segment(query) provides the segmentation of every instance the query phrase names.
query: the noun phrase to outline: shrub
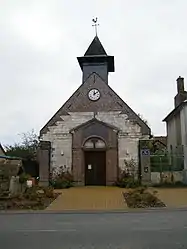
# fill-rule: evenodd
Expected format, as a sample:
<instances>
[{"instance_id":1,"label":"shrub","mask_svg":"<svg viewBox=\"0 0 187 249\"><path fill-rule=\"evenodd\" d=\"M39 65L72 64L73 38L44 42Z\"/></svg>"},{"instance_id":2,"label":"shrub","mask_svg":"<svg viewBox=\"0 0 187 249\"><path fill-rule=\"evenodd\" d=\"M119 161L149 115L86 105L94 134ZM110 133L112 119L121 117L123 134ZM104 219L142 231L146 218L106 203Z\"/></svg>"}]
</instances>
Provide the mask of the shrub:
<instances>
[{"instance_id":1,"label":"shrub","mask_svg":"<svg viewBox=\"0 0 187 249\"><path fill-rule=\"evenodd\" d=\"M54 198L54 188L52 186L43 188L42 189L44 192L45 197L50 198Z\"/></svg>"},{"instance_id":2,"label":"shrub","mask_svg":"<svg viewBox=\"0 0 187 249\"><path fill-rule=\"evenodd\" d=\"M157 207L165 207L165 204L159 200L156 196L156 191L155 191L152 193L149 192L146 187L141 187L134 190L132 190L126 193L123 193L125 199L127 203L128 207L133 208L140 208Z\"/></svg>"},{"instance_id":3,"label":"shrub","mask_svg":"<svg viewBox=\"0 0 187 249\"><path fill-rule=\"evenodd\" d=\"M59 171L57 172L52 172L52 176L50 181L50 185L54 188L56 189L60 189L69 188L73 186L73 177L71 173L64 167L60 167Z\"/></svg>"},{"instance_id":4,"label":"shrub","mask_svg":"<svg viewBox=\"0 0 187 249\"><path fill-rule=\"evenodd\" d=\"M19 180L20 184L23 184L27 182L27 180L31 179L30 178L30 175L26 174L27 173L23 173L19 176Z\"/></svg>"},{"instance_id":5,"label":"shrub","mask_svg":"<svg viewBox=\"0 0 187 249\"><path fill-rule=\"evenodd\" d=\"M23 195L24 198L30 200L39 200L42 196L41 191L40 193L38 187L32 186L34 187L29 188L28 187Z\"/></svg>"},{"instance_id":6,"label":"shrub","mask_svg":"<svg viewBox=\"0 0 187 249\"><path fill-rule=\"evenodd\" d=\"M125 170L123 170L121 171L118 179L116 183L117 186L124 188L135 188L139 186L140 186L140 180L136 180L135 177L135 173L137 169L137 163L134 159L126 160L125 158L124 163Z\"/></svg>"},{"instance_id":7,"label":"shrub","mask_svg":"<svg viewBox=\"0 0 187 249\"><path fill-rule=\"evenodd\" d=\"M129 173L125 171L122 171L120 175L118 181L117 179L116 185L122 188L135 188L139 186L140 186L140 182L139 180L135 180L134 177L134 176Z\"/></svg>"},{"instance_id":8,"label":"shrub","mask_svg":"<svg viewBox=\"0 0 187 249\"><path fill-rule=\"evenodd\" d=\"M25 199L32 200L40 201L43 198L53 198L55 197L54 188L50 186L51 187L42 187L34 186L30 188L27 188L24 194L22 195Z\"/></svg>"}]
</instances>

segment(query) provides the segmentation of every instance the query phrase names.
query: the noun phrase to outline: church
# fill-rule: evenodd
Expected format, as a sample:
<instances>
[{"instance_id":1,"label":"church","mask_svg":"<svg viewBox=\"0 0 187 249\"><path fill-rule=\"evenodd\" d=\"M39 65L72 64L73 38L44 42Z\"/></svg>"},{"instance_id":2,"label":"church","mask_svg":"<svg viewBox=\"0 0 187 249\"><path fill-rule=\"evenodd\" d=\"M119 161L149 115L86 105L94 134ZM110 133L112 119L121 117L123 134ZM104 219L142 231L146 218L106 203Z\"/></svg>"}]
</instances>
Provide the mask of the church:
<instances>
[{"instance_id":1,"label":"church","mask_svg":"<svg viewBox=\"0 0 187 249\"><path fill-rule=\"evenodd\" d=\"M137 173L138 171L139 151L138 147L140 139L149 139L151 131L147 124L125 103L111 87L108 81L108 74L115 71L114 62L114 57L107 54L97 35L96 35L83 56L77 58L79 64L82 71L82 81L78 88L54 115L44 126L40 131L40 155L39 159L40 171L40 179L43 183L48 181L49 175L52 170L58 171L60 167L64 167L69 170L72 174L76 185L113 185L119 176L120 169L124 169L125 165L124 161L134 159L137 163Z\"/></svg>"}]
</instances>

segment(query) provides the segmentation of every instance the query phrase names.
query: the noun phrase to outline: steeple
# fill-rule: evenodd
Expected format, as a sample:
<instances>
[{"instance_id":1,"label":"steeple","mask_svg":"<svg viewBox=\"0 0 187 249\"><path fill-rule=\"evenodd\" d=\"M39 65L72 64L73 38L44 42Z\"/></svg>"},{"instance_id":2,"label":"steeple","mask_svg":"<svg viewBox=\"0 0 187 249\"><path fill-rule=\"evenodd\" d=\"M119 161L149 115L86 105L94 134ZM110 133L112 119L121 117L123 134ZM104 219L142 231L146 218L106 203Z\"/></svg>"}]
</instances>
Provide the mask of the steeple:
<instances>
[{"instance_id":1,"label":"steeple","mask_svg":"<svg viewBox=\"0 0 187 249\"><path fill-rule=\"evenodd\" d=\"M100 41L98 37L99 36L95 36L95 37L88 48L84 55L85 56L91 56L95 55L102 56L102 55L107 56L107 54Z\"/></svg>"},{"instance_id":2,"label":"steeple","mask_svg":"<svg viewBox=\"0 0 187 249\"><path fill-rule=\"evenodd\" d=\"M77 58L80 66L83 72L83 83L87 77L92 73L95 72L107 83L108 83L108 73L110 72L114 72L114 56L108 56L97 35L95 37L88 48L83 57L79 57Z\"/></svg>"}]
</instances>

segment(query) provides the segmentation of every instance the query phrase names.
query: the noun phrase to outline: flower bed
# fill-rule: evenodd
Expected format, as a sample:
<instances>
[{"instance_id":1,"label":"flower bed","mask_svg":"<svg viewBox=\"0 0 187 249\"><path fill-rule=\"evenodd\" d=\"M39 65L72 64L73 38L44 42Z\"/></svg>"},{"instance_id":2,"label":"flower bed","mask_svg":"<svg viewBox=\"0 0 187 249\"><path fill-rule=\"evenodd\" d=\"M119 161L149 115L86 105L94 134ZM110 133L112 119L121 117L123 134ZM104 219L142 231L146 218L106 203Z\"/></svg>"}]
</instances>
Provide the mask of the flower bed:
<instances>
[{"instance_id":1,"label":"flower bed","mask_svg":"<svg viewBox=\"0 0 187 249\"><path fill-rule=\"evenodd\" d=\"M49 206L51 202L52 202L57 198L59 194L54 192L52 188L44 188L34 187L27 189L24 193L17 196L11 196L13 197L5 196L0 196L0 210L29 210L27 209L34 210L42 210Z\"/></svg>"},{"instance_id":2,"label":"flower bed","mask_svg":"<svg viewBox=\"0 0 187 249\"><path fill-rule=\"evenodd\" d=\"M124 198L129 208L142 208L159 207L165 207L166 205L156 197L156 193L150 193L146 188L142 187L132 190L129 191L125 193L123 193Z\"/></svg>"}]
</instances>

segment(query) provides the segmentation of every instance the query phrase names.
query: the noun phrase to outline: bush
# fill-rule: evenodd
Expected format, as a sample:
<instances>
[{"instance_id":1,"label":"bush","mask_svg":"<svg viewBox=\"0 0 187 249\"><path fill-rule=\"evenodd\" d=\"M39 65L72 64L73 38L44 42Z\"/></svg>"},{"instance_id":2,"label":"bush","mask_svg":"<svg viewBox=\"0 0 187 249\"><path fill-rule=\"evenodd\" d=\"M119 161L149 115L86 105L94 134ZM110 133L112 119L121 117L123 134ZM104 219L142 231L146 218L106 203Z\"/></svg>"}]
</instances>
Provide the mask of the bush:
<instances>
[{"instance_id":1,"label":"bush","mask_svg":"<svg viewBox=\"0 0 187 249\"><path fill-rule=\"evenodd\" d=\"M122 171L119 178L116 183L116 185L122 188L135 188L139 186L140 186L140 182L139 180L135 180L133 175L130 174L124 171Z\"/></svg>"},{"instance_id":2,"label":"bush","mask_svg":"<svg viewBox=\"0 0 187 249\"><path fill-rule=\"evenodd\" d=\"M52 176L50 182L50 186L51 186L56 189L63 189L73 187L73 177L71 173L63 167L60 167L60 171L59 169L58 173L52 173Z\"/></svg>"},{"instance_id":3,"label":"bush","mask_svg":"<svg viewBox=\"0 0 187 249\"><path fill-rule=\"evenodd\" d=\"M52 186L43 188L42 189L44 192L45 197L50 198L54 198L54 188Z\"/></svg>"},{"instance_id":4,"label":"bush","mask_svg":"<svg viewBox=\"0 0 187 249\"><path fill-rule=\"evenodd\" d=\"M145 187L141 187L134 190L132 190L126 193L123 193L125 199L127 203L128 207L133 208L140 208L157 207L165 207L165 204L159 200L156 196L156 190L153 194L146 190L148 189Z\"/></svg>"},{"instance_id":5,"label":"bush","mask_svg":"<svg viewBox=\"0 0 187 249\"><path fill-rule=\"evenodd\" d=\"M56 179L58 180L52 180L51 185L52 186L56 189L63 189L72 187L74 185L69 181L61 179Z\"/></svg>"},{"instance_id":6,"label":"bush","mask_svg":"<svg viewBox=\"0 0 187 249\"><path fill-rule=\"evenodd\" d=\"M22 196L23 198L33 201L39 201L43 198L53 198L55 197L54 188L52 187L42 187L34 186L30 188L27 188L25 192Z\"/></svg>"},{"instance_id":7,"label":"bush","mask_svg":"<svg viewBox=\"0 0 187 249\"><path fill-rule=\"evenodd\" d=\"M24 198L32 201L35 200L39 200L42 196L43 195L39 192L39 188L35 186L34 186L30 188L26 188L26 190L24 194L23 195Z\"/></svg>"},{"instance_id":8,"label":"bush","mask_svg":"<svg viewBox=\"0 0 187 249\"><path fill-rule=\"evenodd\" d=\"M30 178L30 175L26 174L27 173L23 173L19 176L19 180L20 184L23 184L27 182L27 180L31 179Z\"/></svg>"}]
</instances>

